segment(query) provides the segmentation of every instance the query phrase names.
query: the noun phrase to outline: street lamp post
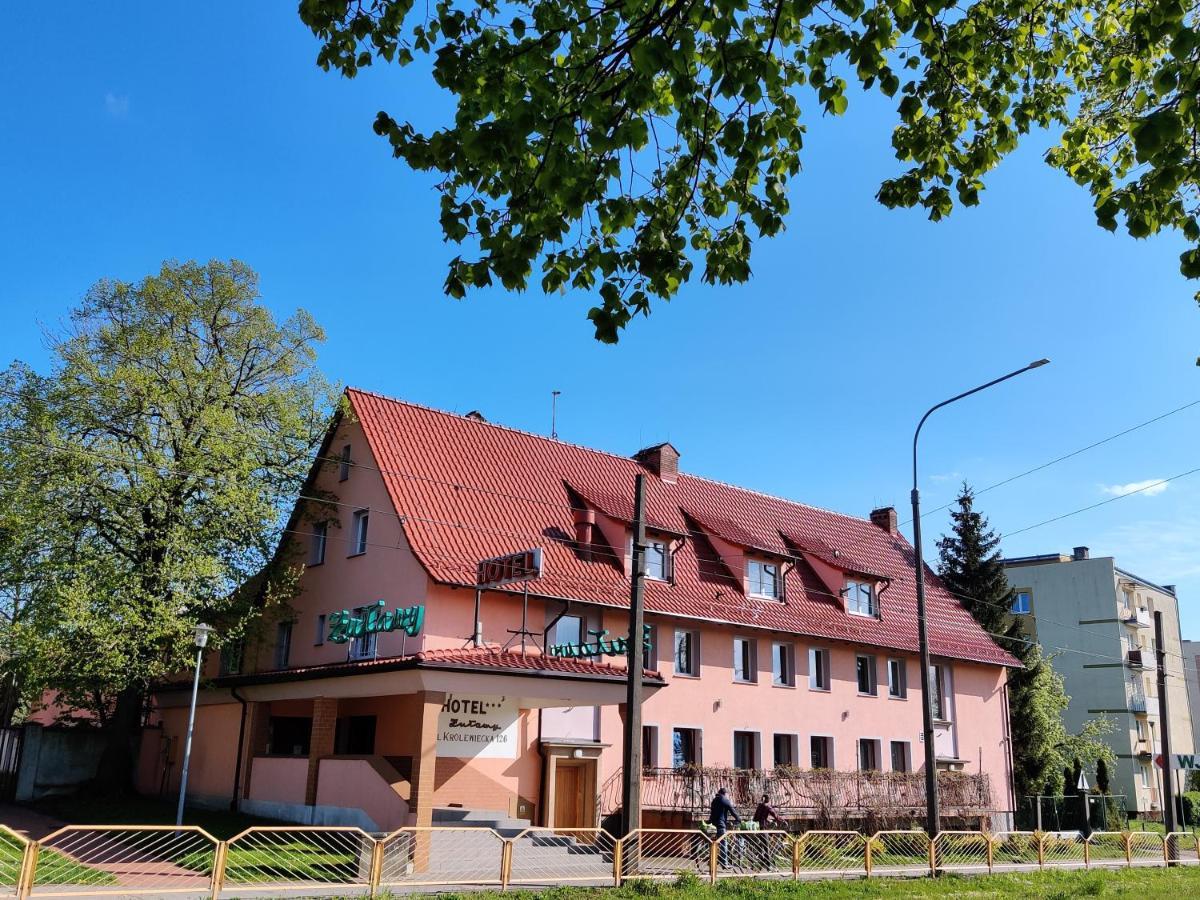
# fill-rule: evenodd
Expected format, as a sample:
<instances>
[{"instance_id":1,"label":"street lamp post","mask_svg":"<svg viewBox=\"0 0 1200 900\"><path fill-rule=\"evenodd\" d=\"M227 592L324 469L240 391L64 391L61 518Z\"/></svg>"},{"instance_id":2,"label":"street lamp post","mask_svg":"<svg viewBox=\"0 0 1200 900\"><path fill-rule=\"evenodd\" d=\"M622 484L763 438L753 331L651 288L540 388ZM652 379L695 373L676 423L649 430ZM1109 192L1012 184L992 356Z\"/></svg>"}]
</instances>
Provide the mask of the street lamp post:
<instances>
[{"instance_id":1,"label":"street lamp post","mask_svg":"<svg viewBox=\"0 0 1200 900\"><path fill-rule=\"evenodd\" d=\"M176 825L182 826L194 726L198 695L198 690L204 651L209 637L213 630L210 626L199 622L195 627L194 638L197 654L190 708L186 737L177 810Z\"/></svg>"},{"instance_id":2,"label":"street lamp post","mask_svg":"<svg viewBox=\"0 0 1200 900\"><path fill-rule=\"evenodd\" d=\"M913 437L913 483L911 495L915 578L917 605L919 651L920 657L927 813L926 829L930 837L936 837L940 823L940 815L937 780L936 757L934 745L933 717L923 557L922 551L921 520L918 481L918 441L921 429L931 414L941 408L1028 371L1047 364L1049 359L1040 359L1022 368L943 401L930 408L921 418Z\"/></svg>"}]
</instances>

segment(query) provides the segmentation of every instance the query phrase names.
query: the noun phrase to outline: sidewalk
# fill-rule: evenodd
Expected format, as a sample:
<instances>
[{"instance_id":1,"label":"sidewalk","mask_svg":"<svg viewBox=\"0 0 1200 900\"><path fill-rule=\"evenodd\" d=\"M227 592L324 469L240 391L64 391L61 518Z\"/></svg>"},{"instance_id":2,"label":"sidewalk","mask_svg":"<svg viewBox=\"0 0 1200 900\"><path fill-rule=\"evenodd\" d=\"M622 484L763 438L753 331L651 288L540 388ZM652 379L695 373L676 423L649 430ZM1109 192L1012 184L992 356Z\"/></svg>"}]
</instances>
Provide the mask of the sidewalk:
<instances>
[{"instance_id":1,"label":"sidewalk","mask_svg":"<svg viewBox=\"0 0 1200 900\"><path fill-rule=\"evenodd\" d=\"M39 840L59 828L65 823L46 815L38 813L21 806L7 803L0 803L0 823L15 831L21 833L32 840Z\"/></svg>"}]
</instances>

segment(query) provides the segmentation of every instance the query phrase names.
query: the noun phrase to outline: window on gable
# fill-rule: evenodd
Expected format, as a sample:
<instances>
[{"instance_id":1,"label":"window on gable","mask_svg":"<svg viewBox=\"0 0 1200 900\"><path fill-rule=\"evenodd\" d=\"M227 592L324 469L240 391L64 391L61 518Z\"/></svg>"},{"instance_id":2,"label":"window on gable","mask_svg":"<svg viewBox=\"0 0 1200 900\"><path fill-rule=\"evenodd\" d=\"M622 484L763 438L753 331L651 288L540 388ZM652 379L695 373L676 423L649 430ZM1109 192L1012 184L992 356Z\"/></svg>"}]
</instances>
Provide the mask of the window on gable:
<instances>
[{"instance_id":1,"label":"window on gable","mask_svg":"<svg viewBox=\"0 0 1200 900\"><path fill-rule=\"evenodd\" d=\"M748 593L754 596L775 599L779 598L779 568L778 564L754 560L747 560Z\"/></svg>"},{"instance_id":2,"label":"window on gable","mask_svg":"<svg viewBox=\"0 0 1200 900\"><path fill-rule=\"evenodd\" d=\"M351 444L345 444L342 449L339 462L339 481L346 481L349 477L351 466Z\"/></svg>"},{"instance_id":3,"label":"window on gable","mask_svg":"<svg viewBox=\"0 0 1200 900\"><path fill-rule=\"evenodd\" d=\"M1031 592L1027 590L1019 590L1014 594L1011 606L1011 613L1016 614L1024 615L1031 613Z\"/></svg>"},{"instance_id":4,"label":"window on gable","mask_svg":"<svg viewBox=\"0 0 1200 900\"><path fill-rule=\"evenodd\" d=\"M292 623L287 621L277 623L277 639L275 651L275 665L278 670L288 667L290 652L290 646L292 635Z\"/></svg>"},{"instance_id":5,"label":"window on gable","mask_svg":"<svg viewBox=\"0 0 1200 900\"><path fill-rule=\"evenodd\" d=\"M308 565L313 566L322 564L325 559L325 555L328 525L326 522L317 522L312 527L309 561Z\"/></svg>"},{"instance_id":6,"label":"window on gable","mask_svg":"<svg viewBox=\"0 0 1200 900\"><path fill-rule=\"evenodd\" d=\"M879 613L876 593L874 587L870 582L858 580L848 580L845 588L847 612L856 615L871 617L877 617Z\"/></svg>"},{"instance_id":7,"label":"window on gable","mask_svg":"<svg viewBox=\"0 0 1200 900\"><path fill-rule=\"evenodd\" d=\"M668 544L664 541L648 538L645 551L645 573L647 578L662 581L670 581L670 558Z\"/></svg>"},{"instance_id":8,"label":"window on gable","mask_svg":"<svg viewBox=\"0 0 1200 900\"><path fill-rule=\"evenodd\" d=\"M358 555L366 553L368 545L367 541L369 518L369 510L356 510L353 515L352 531L351 556Z\"/></svg>"}]
</instances>

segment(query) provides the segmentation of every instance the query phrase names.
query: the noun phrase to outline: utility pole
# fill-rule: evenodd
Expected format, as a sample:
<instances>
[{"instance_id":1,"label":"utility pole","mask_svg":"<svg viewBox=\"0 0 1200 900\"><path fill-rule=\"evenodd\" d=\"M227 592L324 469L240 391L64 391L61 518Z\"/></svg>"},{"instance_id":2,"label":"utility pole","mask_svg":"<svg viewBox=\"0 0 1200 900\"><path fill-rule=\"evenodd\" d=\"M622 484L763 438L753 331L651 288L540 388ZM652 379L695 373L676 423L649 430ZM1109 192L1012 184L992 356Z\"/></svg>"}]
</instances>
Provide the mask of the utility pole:
<instances>
[{"instance_id":1,"label":"utility pole","mask_svg":"<svg viewBox=\"0 0 1200 900\"><path fill-rule=\"evenodd\" d=\"M1169 731L1169 719L1165 659L1163 617L1162 611L1154 611L1156 653L1157 683L1159 698L1159 715L1161 727L1161 753L1163 769L1163 806L1165 830L1168 835L1176 829L1174 790L1172 779Z\"/></svg>"},{"instance_id":2,"label":"utility pole","mask_svg":"<svg viewBox=\"0 0 1200 900\"><path fill-rule=\"evenodd\" d=\"M632 568L628 644L629 649L623 756L622 787L622 836L639 827L641 819L642 733L642 697L644 660L643 627L644 614L643 605L646 539L645 530L645 475L637 474L635 485L634 516L632 527Z\"/></svg>"},{"instance_id":3,"label":"utility pole","mask_svg":"<svg viewBox=\"0 0 1200 900\"><path fill-rule=\"evenodd\" d=\"M556 420L556 415L557 399L562 392L558 390L552 390L552 424L551 439L557 439Z\"/></svg>"}]
</instances>

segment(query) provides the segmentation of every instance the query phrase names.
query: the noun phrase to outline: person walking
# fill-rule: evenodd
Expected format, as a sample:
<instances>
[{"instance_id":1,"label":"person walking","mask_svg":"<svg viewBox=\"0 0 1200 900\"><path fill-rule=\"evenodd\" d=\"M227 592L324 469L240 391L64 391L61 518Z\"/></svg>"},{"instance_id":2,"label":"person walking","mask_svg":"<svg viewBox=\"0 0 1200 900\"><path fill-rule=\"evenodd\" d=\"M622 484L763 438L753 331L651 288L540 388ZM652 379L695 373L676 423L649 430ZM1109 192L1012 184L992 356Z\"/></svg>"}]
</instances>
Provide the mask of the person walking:
<instances>
[{"instance_id":1,"label":"person walking","mask_svg":"<svg viewBox=\"0 0 1200 900\"><path fill-rule=\"evenodd\" d=\"M753 814L753 820L761 831L766 831L773 822L778 829L788 832L788 822L779 815L770 804L768 794L763 794ZM766 871L771 871L777 868L781 862L775 859L775 854L778 849L778 840L769 835L753 838L754 843L757 848L759 858L758 865Z\"/></svg>"},{"instance_id":2,"label":"person walking","mask_svg":"<svg viewBox=\"0 0 1200 900\"><path fill-rule=\"evenodd\" d=\"M710 814L708 822L716 828L716 839L719 843L718 847L719 861L720 866L724 868L728 866L728 849L726 842L722 840L728 829L728 821L730 816L740 824L742 820L728 796L725 787L719 788L710 805Z\"/></svg>"}]
</instances>

